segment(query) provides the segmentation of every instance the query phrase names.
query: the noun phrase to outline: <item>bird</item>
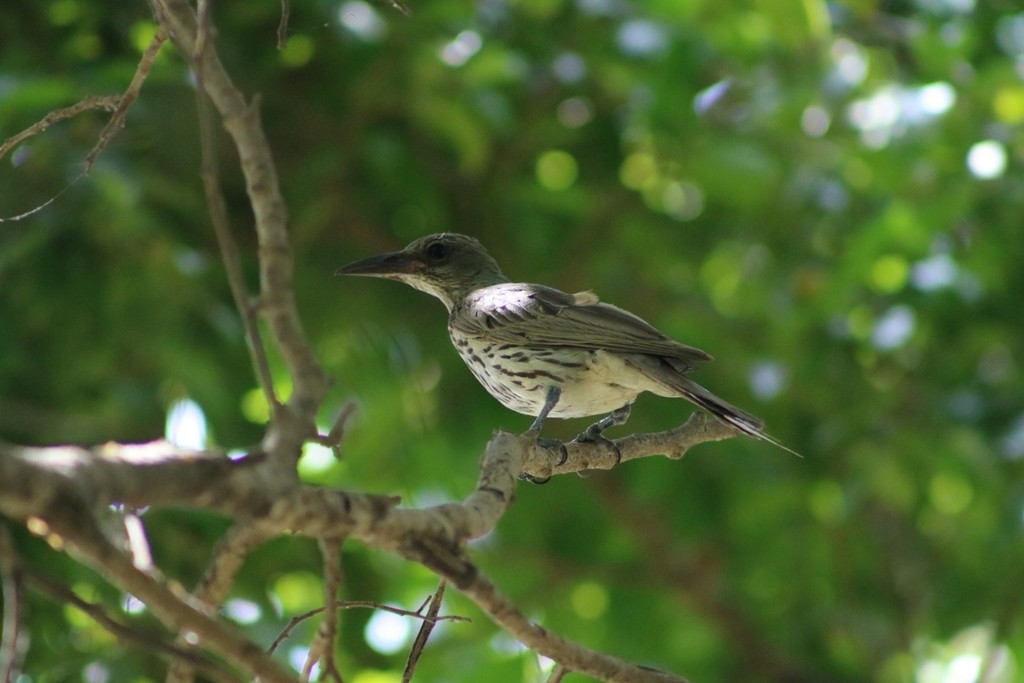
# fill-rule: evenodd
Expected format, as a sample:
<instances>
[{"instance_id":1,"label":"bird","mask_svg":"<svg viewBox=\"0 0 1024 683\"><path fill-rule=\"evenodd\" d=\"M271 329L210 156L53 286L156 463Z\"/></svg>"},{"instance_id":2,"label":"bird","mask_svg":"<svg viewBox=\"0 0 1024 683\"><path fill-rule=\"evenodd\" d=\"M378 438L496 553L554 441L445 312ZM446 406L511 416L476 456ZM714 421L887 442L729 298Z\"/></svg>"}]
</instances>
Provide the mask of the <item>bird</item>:
<instances>
[{"instance_id":1,"label":"bird","mask_svg":"<svg viewBox=\"0 0 1024 683\"><path fill-rule=\"evenodd\" d=\"M599 300L592 291L569 293L539 284L511 282L477 238L446 231L421 237L398 251L371 256L337 268L334 275L367 276L399 281L438 298L448 310L448 331L456 351L482 386L506 408L535 418L527 433L537 437L547 417L572 418L605 415L579 435L576 440L612 443L602 434L607 428L626 423L636 396L646 391L662 397L683 397L747 436L767 442L800 456L766 431L760 419L722 399L687 376L703 362L714 360L706 351L674 341L635 314Z\"/></svg>"}]
</instances>

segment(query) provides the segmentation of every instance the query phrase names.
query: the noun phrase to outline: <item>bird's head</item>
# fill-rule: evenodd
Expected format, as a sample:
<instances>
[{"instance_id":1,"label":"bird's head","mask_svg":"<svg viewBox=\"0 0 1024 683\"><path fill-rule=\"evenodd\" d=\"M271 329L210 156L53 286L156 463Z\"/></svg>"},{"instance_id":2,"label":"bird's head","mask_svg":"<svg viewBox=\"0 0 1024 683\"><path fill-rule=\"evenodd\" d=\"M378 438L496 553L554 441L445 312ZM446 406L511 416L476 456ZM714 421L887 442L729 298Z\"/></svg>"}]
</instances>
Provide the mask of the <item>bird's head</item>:
<instances>
[{"instance_id":1,"label":"bird's head","mask_svg":"<svg viewBox=\"0 0 1024 683\"><path fill-rule=\"evenodd\" d=\"M495 261L475 238L455 233L438 233L419 238L400 251L381 254L347 264L335 271L335 275L359 275L385 278L400 281L440 299L450 311L454 304L476 289L508 281Z\"/></svg>"}]
</instances>

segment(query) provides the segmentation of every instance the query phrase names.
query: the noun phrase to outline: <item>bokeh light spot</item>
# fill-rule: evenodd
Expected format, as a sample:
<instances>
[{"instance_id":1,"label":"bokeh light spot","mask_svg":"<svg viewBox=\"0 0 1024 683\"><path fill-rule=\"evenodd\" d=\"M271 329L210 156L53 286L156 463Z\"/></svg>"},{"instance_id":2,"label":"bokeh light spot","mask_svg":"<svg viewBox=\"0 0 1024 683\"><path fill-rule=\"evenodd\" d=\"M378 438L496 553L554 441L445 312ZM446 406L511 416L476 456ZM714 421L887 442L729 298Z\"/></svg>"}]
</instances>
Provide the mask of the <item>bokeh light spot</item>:
<instances>
[{"instance_id":1,"label":"bokeh light spot","mask_svg":"<svg viewBox=\"0 0 1024 683\"><path fill-rule=\"evenodd\" d=\"M687 221L692 220L700 215L704 207L704 200L703 195L697 186L689 182L682 181L667 183L662 192L661 199L661 204L666 214L680 221Z\"/></svg>"},{"instance_id":2,"label":"bokeh light spot","mask_svg":"<svg viewBox=\"0 0 1024 683\"><path fill-rule=\"evenodd\" d=\"M955 475L947 473L941 473L933 477L929 486L929 499L934 507L939 511L946 514L954 515L964 511L970 504L974 496L974 489L968 481Z\"/></svg>"},{"instance_id":3,"label":"bokeh light spot","mask_svg":"<svg viewBox=\"0 0 1024 683\"><path fill-rule=\"evenodd\" d=\"M367 3L360 0L349 0L339 7L337 15L342 26L357 37L369 42L375 41L382 37L386 27L377 10Z\"/></svg>"},{"instance_id":4,"label":"bokeh light spot","mask_svg":"<svg viewBox=\"0 0 1024 683\"><path fill-rule=\"evenodd\" d=\"M922 291L932 291L951 286L956 280L958 272L958 267L955 261L947 254L937 254L926 259L917 262L913 265L911 279L915 287Z\"/></svg>"},{"instance_id":5,"label":"bokeh light spot","mask_svg":"<svg viewBox=\"0 0 1024 683\"><path fill-rule=\"evenodd\" d=\"M763 400L768 400L777 396L785 387L787 383L787 374L785 369L780 363L772 361L763 361L755 364L750 374L749 381L753 394Z\"/></svg>"},{"instance_id":6,"label":"bokeh light spot","mask_svg":"<svg viewBox=\"0 0 1024 683\"><path fill-rule=\"evenodd\" d=\"M820 521L825 523L841 521L846 511L846 501L842 487L835 480L824 480L813 486L809 494L808 503L811 513Z\"/></svg>"},{"instance_id":7,"label":"bokeh light spot","mask_svg":"<svg viewBox=\"0 0 1024 683\"><path fill-rule=\"evenodd\" d=\"M149 21L140 21L133 23L130 29L130 39L136 50L142 53L149 47L152 42L157 30L156 23Z\"/></svg>"},{"instance_id":8,"label":"bokeh light spot","mask_svg":"<svg viewBox=\"0 0 1024 683\"><path fill-rule=\"evenodd\" d=\"M570 84L580 83L586 75L586 65L582 57L578 54L574 52L564 52L555 59L552 65L552 70L556 78L563 83Z\"/></svg>"},{"instance_id":9,"label":"bokeh light spot","mask_svg":"<svg viewBox=\"0 0 1024 683\"><path fill-rule=\"evenodd\" d=\"M886 311L876 322L872 331L872 342L875 347L882 350L892 350L903 346L910 338L916 326L916 316L911 308L905 305L897 305Z\"/></svg>"},{"instance_id":10,"label":"bokeh light spot","mask_svg":"<svg viewBox=\"0 0 1024 683\"><path fill-rule=\"evenodd\" d=\"M577 128L589 122L592 117L592 112L589 104L586 100L576 97L565 99L560 103L557 109L557 115L560 122L568 128Z\"/></svg>"},{"instance_id":11,"label":"bokeh light spot","mask_svg":"<svg viewBox=\"0 0 1024 683\"><path fill-rule=\"evenodd\" d=\"M1007 163L1007 153L1005 147L996 140L986 140L974 144L968 152L966 162L970 173L980 179L992 179L1002 176L1005 171Z\"/></svg>"},{"instance_id":12,"label":"bokeh light spot","mask_svg":"<svg viewBox=\"0 0 1024 683\"><path fill-rule=\"evenodd\" d=\"M668 38L665 28L660 24L653 21L641 19L635 19L624 23L620 28L617 35L617 41L622 52L628 55L645 57L659 55L667 48Z\"/></svg>"},{"instance_id":13,"label":"bokeh light spot","mask_svg":"<svg viewBox=\"0 0 1024 683\"><path fill-rule=\"evenodd\" d=\"M560 150L552 150L542 154L539 158L536 165L536 174L538 182L547 189L554 191L566 190L576 182L578 175L578 168L575 158L567 152Z\"/></svg>"},{"instance_id":14,"label":"bokeh light spot","mask_svg":"<svg viewBox=\"0 0 1024 683\"><path fill-rule=\"evenodd\" d=\"M226 615L237 623L244 624L252 624L259 620L262 614L262 611L257 603L249 600L238 598L234 598L225 603L223 609Z\"/></svg>"},{"instance_id":15,"label":"bokeh light spot","mask_svg":"<svg viewBox=\"0 0 1024 683\"><path fill-rule=\"evenodd\" d=\"M352 683L400 683L402 677L398 672L363 669L357 673L352 679ZM348 678L346 675L346 682Z\"/></svg>"},{"instance_id":16,"label":"bokeh light spot","mask_svg":"<svg viewBox=\"0 0 1024 683\"><path fill-rule=\"evenodd\" d=\"M321 578L309 572L297 571L282 575L273 582L271 591L286 614L298 614L321 606L323 597L323 586Z\"/></svg>"},{"instance_id":17,"label":"bokeh light spot","mask_svg":"<svg viewBox=\"0 0 1024 683\"><path fill-rule=\"evenodd\" d=\"M899 255L886 255L876 260L869 273L869 283L872 288L881 293L894 293L903 288L907 281L910 268L906 259Z\"/></svg>"},{"instance_id":18,"label":"bokeh light spot","mask_svg":"<svg viewBox=\"0 0 1024 683\"><path fill-rule=\"evenodd\" d=\"M165 427L165 439L170 443L180 448L199 450L205 447L207 438L207 426L205 414L197 403L187 398L176 401L171 407L167 415Z\"/></svg>"},{"instance_id":19,"label":"bokeh light spot","mask_svg":"<svg viewBox=\"0 0 1024 683\"><path fill-rule=\"evenodd\" d=\"M279 51L280 59L285 66L292 67L298 67L303 66L311 60L315 53L315 43L309 36L301 34L296 34L289 37L284 49Z\"/></svg>"},{"instance_id":20,"label":"bokeh light spot","mask_svg":"<svg viewBox=\"0 0 1024 683\"><path fill-rule=\"evenodd\" d=\"M1016 125L1024 122L1024 85L1015 84L1001 88L997 92L993 101L993 109L996 117L1002 122L1009 125Z\"/></svg>"},{"instance_id":21,"label":"bokeh light spot","mask_svg":"<svg viewBox=\"0 0 1024 683\"><path fill-rule=\"evenodd\" d=\"M482 38L478 32L470 30L463 30L454 39L442 47L440 53L441 60L446 64L453 67L458 67L463 65L471 58L478 53L482 46Z\"/></svg>"},{"instance_id":22,"label":"bokeh light spot","mask_svg":"<svg viewBox=\"0 0 1024 683\"><path fill-rule=\"evenodd\" d=\"M801 128L808 136L815 137L821 137L826 134L831 124L831 117L827 111L822 107L817 105L811 105L806 108L802 114L801 119Z\"/></svg>"},{"instance_id":23,"label":"bokeh light spot","mask_svg":"<svg viewBox=\"0 0 1024 683\"><path fill-rule=\"evenodd\" d=\"M243 394L241 401L241 411L246 420L255 424L264 424L268 422L270 417L270 407L265 395L261 388L255 387Z\"/></svg>"},{"instance_id":24,"label":"bokeh light spot","mask_svg":"<svg viewBox=\"0 0 1024 683\"><path fill-rule=\"evenodd\" d=\"M591 620L599 618L607 611L609 604L609 596L604 586L595 582L585 582L576 586L570 595L570 599L573 610L581 619Z\"/></svg>"},{"instance_id":25,"label":"bokeh light spot","mask_svg":"<svg viewBox=\"0 0 1024 683\"><path fill-rule=\"evenodd\" d=\"M410 631L409 617L405 617L385 610L376 610L367 622L364 633L367 643L375 650L383 654L394 654L403 648L409 639Z\"/></svg>"},{"instance_id":26,"label":"bokeh light spot","mask_svg":"<svg viewBox=\"0 0 1024 683\"><path fill-rule=\"evenodd\" d=\"M657 173L657 166L653 156L644 152L634 152L626 157L620 169L620 179L625 187L636 190L642 190Z\"/></svg>"}]
</instances>

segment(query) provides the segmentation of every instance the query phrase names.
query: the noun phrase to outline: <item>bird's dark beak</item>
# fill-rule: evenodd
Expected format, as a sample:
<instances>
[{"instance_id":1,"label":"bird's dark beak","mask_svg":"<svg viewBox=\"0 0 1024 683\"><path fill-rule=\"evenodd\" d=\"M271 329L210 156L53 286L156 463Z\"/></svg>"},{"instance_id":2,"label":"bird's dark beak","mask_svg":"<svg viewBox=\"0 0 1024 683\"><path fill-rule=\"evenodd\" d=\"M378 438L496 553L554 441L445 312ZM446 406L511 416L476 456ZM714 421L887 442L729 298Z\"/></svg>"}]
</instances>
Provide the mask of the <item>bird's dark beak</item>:
<instances>
[{"instance_id":1,"label":"bird's dark beak","mask_svg":"<svg viewBox=\"0 0 1024 683\"><path fill-rule=\"evenodd\" d=\"M350 263L339 268L335 271L334 275L356 275L382 277L391 277L399 275L420 273L426 265L421 261L404 252L399 251L381 254Z\"/></svg>"}]
</instances>

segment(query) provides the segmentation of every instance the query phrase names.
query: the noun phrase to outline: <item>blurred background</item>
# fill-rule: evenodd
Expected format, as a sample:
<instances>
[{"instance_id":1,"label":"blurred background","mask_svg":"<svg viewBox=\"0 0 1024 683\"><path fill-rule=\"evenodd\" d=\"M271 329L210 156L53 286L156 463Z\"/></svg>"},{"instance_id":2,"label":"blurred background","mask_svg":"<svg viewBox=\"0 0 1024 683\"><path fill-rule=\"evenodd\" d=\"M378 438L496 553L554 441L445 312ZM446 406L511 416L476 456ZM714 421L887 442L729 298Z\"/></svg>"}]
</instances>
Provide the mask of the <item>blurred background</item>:
<instances>
[{"instance_id":1,"label":"blurred background","mask_svg":"<svg viewBox=\"0 0 1024 683\"><path fill-rule=\"evenodd\" d=\"M322 413L325 427L346 399L360 403L340 460L311 447L301 463L306 481L400 495L409 506L462 498L472 489L481 452L493 429L525 430L531 419L505 410L479 387L450 346L440 303L396 282L332 278L337 265L449 229L479 237L511 278L596 293L717 358L696 379L767 421L769 430L805 458L744 438L696 447L679 463L653 457L606 472L523 487L497 531L472 548L483 570L535 620L590 647L687 676L694 681L998 683L1021 680L1024 655L1024 466L1024 11L1016 0L670 0L423 0L406 16L385 2L292 0L287 44L276 48L279 1L212 2L220 57L246 93L258 94L290 214L297 265L296 293L308 334L336 384ZM26 219L0 223L0 439L30 444L171 440L241 450L259 441L266 418L201 191L194 87L182 59L166 46L120 133L87 177L78 178L107 116L93 112L53 126L0 161L0 215L10 217L54 201ZM59 106L123 91L155 29L147 3L58 0L8 4L0 18L0 138L8 138ZM112 638L75 608L32 596L26 682L161 680L165 664ZM252 555L224 612L262 643L269 644L292 616L321 604L321 582L315 542L282 537ZM518 646L452 590L443 611L473 618L438 628L421 662L416 681L542 681L550 664ZM341 613L340 666L349 683L397 683L417 621L353 608ZM173 579L192 586L229 521L188 511L159 509L145 514L157 564ZM437 577L394 557L348 543L344 597L414 609L434 590ZM143 609L41 541L18 534L20 552L81 595L146 627L153 621ZM232 148L222 139L222 172L251 289L257 288L252 221ZM645 396L618 434L675 427L692 411L686 402ZM278 650L300 666L316 622L306 622ZM570 438L588 423L549 421L546 435ZM282 393L290 380L273 358Z\"/></svg>"}]
</instances>

